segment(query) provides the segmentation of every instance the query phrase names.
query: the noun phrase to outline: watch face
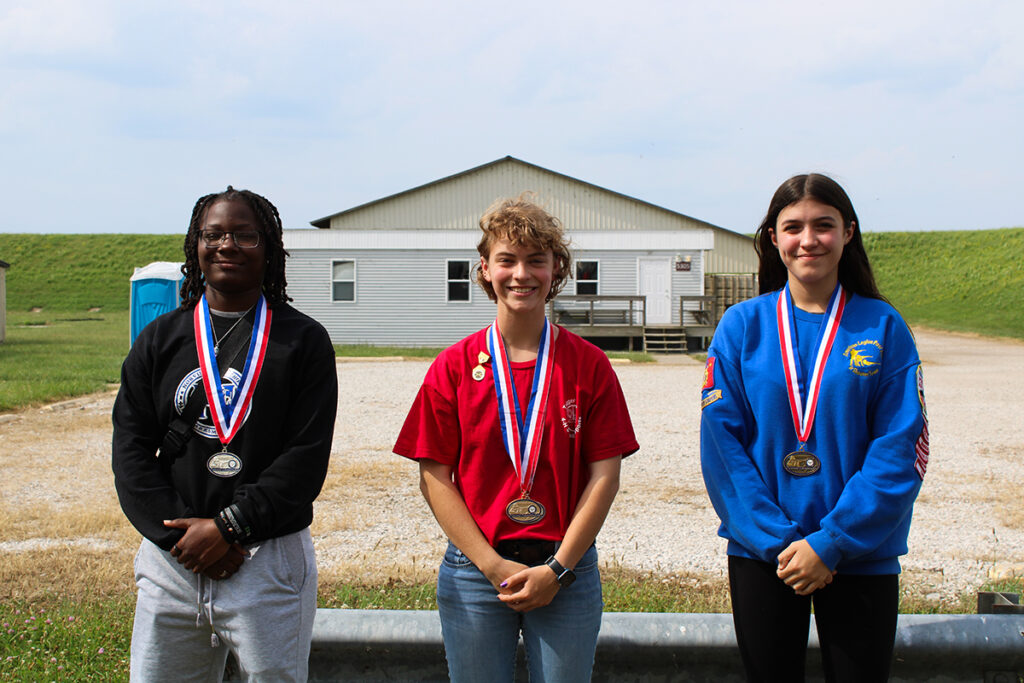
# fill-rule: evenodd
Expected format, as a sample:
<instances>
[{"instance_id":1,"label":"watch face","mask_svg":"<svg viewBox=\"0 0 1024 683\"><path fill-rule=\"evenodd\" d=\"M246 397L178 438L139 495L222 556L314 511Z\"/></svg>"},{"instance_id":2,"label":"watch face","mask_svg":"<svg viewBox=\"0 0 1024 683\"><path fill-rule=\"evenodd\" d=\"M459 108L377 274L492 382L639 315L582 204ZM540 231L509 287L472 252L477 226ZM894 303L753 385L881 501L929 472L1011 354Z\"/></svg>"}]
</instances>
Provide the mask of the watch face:
<instances>
[{"instance_id":1,"label":"watch face","mask_svg":"<svg viewBox=\"0 0 1024 683\"><path fill-rule=\"evenodd\" d=\"M571 570L566 570L558 579L559 584L563 587L567 587L571 585L576 579L575 573Z\"/></svg>"}]
</instances>

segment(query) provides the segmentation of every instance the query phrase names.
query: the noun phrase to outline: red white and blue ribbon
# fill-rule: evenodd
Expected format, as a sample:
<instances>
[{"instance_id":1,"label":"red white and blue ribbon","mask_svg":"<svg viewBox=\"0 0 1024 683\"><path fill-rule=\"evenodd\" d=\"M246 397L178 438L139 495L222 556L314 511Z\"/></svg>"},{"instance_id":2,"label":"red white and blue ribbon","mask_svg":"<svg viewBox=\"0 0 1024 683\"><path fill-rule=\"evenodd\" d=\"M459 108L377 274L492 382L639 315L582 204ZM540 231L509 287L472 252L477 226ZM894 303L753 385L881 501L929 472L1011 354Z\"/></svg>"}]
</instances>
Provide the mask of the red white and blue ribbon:
<instances>
[{"instance_id":1,"label":"red white and blue ribbon","mask_svg":"<svg viewBox=\"0 0 1024 683\"><path fill-rule=\"evenodd\" d=\"M525 415L521 410L505 346L496 319L487 332L488 345L493 362L492 371L504 444L520 482L522 494L527 498L532 486L538 463L553 367L554 347L551 325L545 318L536 360L530 397Z\"/></svg>"},{"instance_id":2,"label":"red white and blue ribbon","mask_svg":"<svg viewBox=\"0 0 1024 683\"><path fill-rule=\"evenodd\" d=\"M832 294L818 333L814 366L810 377L806 379L801 370L795 332L795 321L788 283L780 294L777 305L777 319L781 352L785 374L788 398L797 438L802 449L809 439L814 422L825 367L845 309L847 297L841 285L837 285Z\"/></svg>"},{"instance_id":3,"label":"red white and blue ribbon","mask_svg":"<svg viewBox=\"0 0 1024 683\"><path fill-rule=\"evenodd\" d=\"M272 315L262 294L257 303L254 323L248 351L242 372L233 396L224 389L214 349L215 343L209 308L204 294L195 308L194 319L195 340L204 385L214 424L220 441L226 447L240 428L250 404L260 375L268 342Z\"/></svg>"}]
</instances>

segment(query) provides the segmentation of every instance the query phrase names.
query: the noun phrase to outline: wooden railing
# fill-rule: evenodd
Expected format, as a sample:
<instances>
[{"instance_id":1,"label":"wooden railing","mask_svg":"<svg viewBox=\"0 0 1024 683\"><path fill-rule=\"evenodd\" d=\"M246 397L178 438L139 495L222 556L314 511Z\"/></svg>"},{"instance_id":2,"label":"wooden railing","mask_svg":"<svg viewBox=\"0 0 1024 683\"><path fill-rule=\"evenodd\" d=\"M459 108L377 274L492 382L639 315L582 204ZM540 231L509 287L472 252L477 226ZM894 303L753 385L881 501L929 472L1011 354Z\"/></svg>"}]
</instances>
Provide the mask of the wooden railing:
<instances>
[{"instance_id":1,"label":"wooden railing","mask_svg":"<svg viewBox=\"0 0 1024 683\"><path fill-rule=\"evenodd\" d=\"M548 317L553 323L566 326L611 327L643 327L646 323L646 297L642 295L562 295L548 303Z\"/></svg>"},{"instance_id":2,"label":"wooden railing","mask_svg":"<svg viewBox=\"0 0 1024 683\"><path fill-rule=\"evenodd\" d=\"M686 314L690 314L696 322L697 325L704 326L716 326L719 319L719 314L717 310L717 306L716 297L708 295L700 296L679 296L679 319L685 328L686 324ZM686 304L695 302L699 305L695 308L687 308Z\"/></svg>"}]
</instances>

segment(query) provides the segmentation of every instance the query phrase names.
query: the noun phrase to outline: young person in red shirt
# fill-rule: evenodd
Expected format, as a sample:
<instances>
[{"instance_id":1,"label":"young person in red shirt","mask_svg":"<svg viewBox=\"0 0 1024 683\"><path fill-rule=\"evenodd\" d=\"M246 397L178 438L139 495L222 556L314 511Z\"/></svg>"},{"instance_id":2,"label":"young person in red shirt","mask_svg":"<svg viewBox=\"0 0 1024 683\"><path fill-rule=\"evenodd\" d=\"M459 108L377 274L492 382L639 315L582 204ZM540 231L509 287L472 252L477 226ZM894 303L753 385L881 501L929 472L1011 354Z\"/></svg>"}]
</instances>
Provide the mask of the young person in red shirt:
<instances>
[{"instance_id":1,"label":"young person in red shirt","mask_svg":"<svg viewBox=\"0 0 1024 683\"><path fill-rule=\"evenodd\" d=\"M559 292L570 272L571 258L559 221L523 196L496 202L481 219L480 263L475 279L497 306L496 323L446 349L430 367L393 450L419 462L421 490L450 542L439 571L437 597L451 681L513 681L519 633L525 642L531 681L590 681L603 604L594 541L617 493L621 458L638 450L621 387L604 353L581 338L546 321L545 304Z\"/></svg>"}]
</instances>

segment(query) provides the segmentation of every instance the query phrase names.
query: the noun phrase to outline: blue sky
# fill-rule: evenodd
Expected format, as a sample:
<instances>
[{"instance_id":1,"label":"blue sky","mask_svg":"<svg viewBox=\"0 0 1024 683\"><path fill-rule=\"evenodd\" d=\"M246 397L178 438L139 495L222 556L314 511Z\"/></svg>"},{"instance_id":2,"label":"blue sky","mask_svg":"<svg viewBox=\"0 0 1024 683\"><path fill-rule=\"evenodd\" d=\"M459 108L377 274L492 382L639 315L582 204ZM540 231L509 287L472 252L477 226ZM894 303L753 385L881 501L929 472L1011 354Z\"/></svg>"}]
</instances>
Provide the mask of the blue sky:
<instances>
[{"instance_id":1,"label":"blue sky","mask_svg":"<svg viewBox=\"0 0 1024 683\"><path fill-rule=\"evenodd\" d=\"M278 206L287 228L305 227L317 218L509 155L741 232L753 232L781 180L814 169L832 174L848 189L866 230L970 229L1024 225L1024 4L1018 0L810 2L386 2L200 2L0 0L0 197L4 209L0 232L183 232L196 197L232 184L265 194Z\"/></svg>"}]
</instances>

